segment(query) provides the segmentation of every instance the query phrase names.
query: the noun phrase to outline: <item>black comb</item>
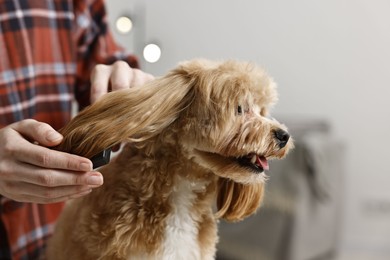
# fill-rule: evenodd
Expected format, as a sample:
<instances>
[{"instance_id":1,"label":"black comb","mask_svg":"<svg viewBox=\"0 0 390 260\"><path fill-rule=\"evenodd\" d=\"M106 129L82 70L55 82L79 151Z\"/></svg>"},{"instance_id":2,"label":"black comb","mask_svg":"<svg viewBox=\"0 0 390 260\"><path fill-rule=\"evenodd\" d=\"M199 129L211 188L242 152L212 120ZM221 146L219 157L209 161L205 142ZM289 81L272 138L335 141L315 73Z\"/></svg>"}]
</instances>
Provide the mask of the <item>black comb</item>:
<instances>
[{"instance_id":1,"label":"black comb","mask_svg":"<svg viewBox=\"0 0 390 260\"><path fill-rule=\"evenodd\" d=\"M108 148L95 155L91 158L91 160L93 164L93 168L95 169L104 165L108 164L110 160L111 150L111 148Z\"/></svg>"}]
</instances>

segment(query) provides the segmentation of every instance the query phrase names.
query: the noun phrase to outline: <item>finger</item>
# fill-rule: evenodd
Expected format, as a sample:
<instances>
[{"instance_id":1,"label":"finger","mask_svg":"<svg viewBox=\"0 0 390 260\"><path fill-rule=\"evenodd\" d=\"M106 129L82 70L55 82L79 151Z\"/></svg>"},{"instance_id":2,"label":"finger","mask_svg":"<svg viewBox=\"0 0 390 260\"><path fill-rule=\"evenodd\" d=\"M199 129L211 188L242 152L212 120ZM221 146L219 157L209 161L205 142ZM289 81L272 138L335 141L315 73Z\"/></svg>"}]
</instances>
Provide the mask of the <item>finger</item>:
<instances>
[{"instance_id":1,"label":"finger","mask_svg":"<svg viewBox=\"0 0 390 260\"><path fill-rule=\"evenodd\" d=\"M96 187L103 185L103 178L100 172L90 172L81 174L74 172L64 172L49 170L45 170L39 172L39 173L27 176L25 174L24 177L25 181L34 184L45 187L58 187L65 186L84 185L88 185Z\"/></svg>"},{"instance_id":2,"label":"finger","mask_svg":"<svg viewBox=\"0 0 390 260\"><path fill-rule=\"evenodd\" d=\"M128 64L126 62L122 61L116 61L112 66L112 71L110 79L111 87L113 91L116 90L125 89L130 87L130 80L131 70L132 70Z\"/></svg>"},{"instance_id":3,"label":"finger","mask_svg":"<svg viewBox=\"0 0 390 260\"><path fill-rule=\"evenodd\" d=\"M27 142L23 143L22 140L19 145L9 148L12 151L9 151L18 161L45 168L49 168L66 170L75 171L81 171L85 172L90 171L93 169L92 162L88 159L83 157L54 150Z\"/></svg>"},{"instance_id":4,"label":"finger","mask_svg":"<svg viewBox=\"0 0 390 260\"><path fill-rule=\"evenodd\" d=\"M46 204L53 203L62 202L71 199L79 198L88 194L92 191L90 188L89 190L83 191L80 192L75 194L63 196L61 197L52 198L42 197L32 195L24 194L20 194L14 197L13 200L21 202L32 203Z\"/></svg>"},{"instance_id":5,"label":"finger","mask_svg":"<svg viewBox=\"0 0 390 260\"><path fill-rule=\"evenodd\" d=\"M108 92L108 88L110 76L111 75L112 67L103 64L99 64L94 67L94 68L91 73L91 102L93 103L103 95L107 93Z\"/></svg>"},{"instance_id":6,"label":"finger","mask_svg":"<svg viewBox=\"0 0 390 260\"><path fill-rule=\"evenodd\" d=\"M68 197L74 196L78 194L91 191L93 187L86 185L63 186L57 187L47 187L34 184L30 183L20 182L7 182L2 189L5 193L12 197L20 198L24 197L26 201L27 197L35 198L39 198L41 201L45 199L51 200L55 200L59 198Z\"/></svg>"},{"instance_id":7,"label":"finger","mask_svg":"<svg viewBox=\"0 0 390 260\"><path fill-rule=\"evenodd\" d=\"M3 179L30 183L42 186L49 187L69 186L76 185L82 185L99 186L103 184L103 176L98 172L93 171L87 172L64 171L60 170L52 169L44 169L36 166L23 163L14 163L6 166L8 167L2 167L2 175Z\"/></svg>"},{"instance_id":8,"label":"finger","mask_svg":"<svg viewBox=\"0 0 390 260\"><path fill-rule=\"evenodd\" d=\"M29 139L37 142L45 146L53 146L57 145L62 141L63 137L61 134L56 131L48 124L31 119L28 119L15 123L9 126L18 133Z\"/></svg>"},{"instance_id":9,"label":"finger","mask_svg":"<svg viewBox=\"0 0 390 260\"><path fill-rule=\"evenodd\" d=\"M27 195L37 197L44 199L56 199L66 197L70 197L81 193L88 192L88 193L92 191L92 188L88 186L72 186L50 187L44 187L27 183L22 183L21 186L25 186L25 190L24 194Z\"/></svg>"},{"instance_id":10,"label":"finger","mask_svg":"<svg viewBox=\"0 0 390 260\"><path fill-rule=\"evenodd\" d=\"M148 82L155 78L150 74L144 72L138 69L132 69L132 71L130 79L130 87L139 87L143 85L147 82Z\"/></svg>"}]
</instances>

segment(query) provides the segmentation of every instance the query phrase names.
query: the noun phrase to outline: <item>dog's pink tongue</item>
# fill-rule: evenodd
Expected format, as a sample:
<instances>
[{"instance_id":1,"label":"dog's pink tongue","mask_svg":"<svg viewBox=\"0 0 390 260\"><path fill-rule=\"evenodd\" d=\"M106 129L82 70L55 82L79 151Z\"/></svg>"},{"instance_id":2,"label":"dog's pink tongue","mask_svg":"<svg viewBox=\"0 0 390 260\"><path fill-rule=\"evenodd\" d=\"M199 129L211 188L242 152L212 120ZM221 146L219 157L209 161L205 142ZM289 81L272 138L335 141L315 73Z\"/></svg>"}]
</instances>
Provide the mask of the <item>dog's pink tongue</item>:
<instances>
[{"instance_id":1,"label":"dog's pink tongue","mask_svg":"<svg viewBox=\"0 0 390 260\"><path fill-rule=\"evenodd\" d=\"M269 165L267 160L264 156L260 156L260 158L258 155L257 160L257 164L261 165L261 167L265 170L269 170Z\"/></svg>"}]
</instances>

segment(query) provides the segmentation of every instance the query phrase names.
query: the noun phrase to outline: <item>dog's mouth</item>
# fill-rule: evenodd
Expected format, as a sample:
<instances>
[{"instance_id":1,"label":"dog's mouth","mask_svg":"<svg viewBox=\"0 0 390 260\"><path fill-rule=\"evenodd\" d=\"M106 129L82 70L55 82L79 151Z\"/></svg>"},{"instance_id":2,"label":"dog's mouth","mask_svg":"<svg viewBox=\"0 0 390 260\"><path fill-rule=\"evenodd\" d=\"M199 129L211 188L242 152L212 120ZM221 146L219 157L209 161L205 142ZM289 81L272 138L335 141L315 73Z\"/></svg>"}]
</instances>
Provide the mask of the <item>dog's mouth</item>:
<instances>
[{"instance_id":1,"label":"dog's mouth","mask_svg":"<svg viewBox=\"0 0 390 260\"><path fill-rule=\"evenodd\" d=\"M234 157L230 156L226 156L219 153L202 151L202 150L195 149L196 152L200 159L201 164L213 170L213 171L220 172L222 177L225 177L226 172L230 172L229 168L234 170L232 171L238 171L237 166L248 172L256 174L260 174L269 169L268 159L264 155L253 152L243 156Z\"/></svg>"},{"instance_id":2,"label":"dog's mouth","mask_svg":"<svg viewBox=\"0 0 390 260\"><path fill-rule=\"evenodd\" d=\"M269 165L267 160L264 156L256 154L257 153L251 153L247 155L242 157L237 158L238 163L242 166L247 167L259 173L263 172L265 170L269 170Z\"/></svg>"}]
</instances>

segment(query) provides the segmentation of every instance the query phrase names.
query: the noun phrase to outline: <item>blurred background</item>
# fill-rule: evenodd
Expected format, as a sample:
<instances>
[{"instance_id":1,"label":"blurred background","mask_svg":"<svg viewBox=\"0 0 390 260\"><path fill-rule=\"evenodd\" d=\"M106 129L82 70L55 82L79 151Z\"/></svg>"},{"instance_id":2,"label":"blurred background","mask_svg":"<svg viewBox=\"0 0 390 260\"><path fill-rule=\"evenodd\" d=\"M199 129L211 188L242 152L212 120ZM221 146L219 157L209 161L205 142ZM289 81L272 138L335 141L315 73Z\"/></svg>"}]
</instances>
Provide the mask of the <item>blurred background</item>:
<instances>
[{"instance_id":1,"label":"blurred background","mask_svg":"<svg viewBox=\"0 0 390 260\"><path fill-rule=\"evenodd\" d=\"M142 69L157 76L162 75L174 67L181 61L200 57L219 60L230 59L252 61L265 68L278 84L280 101L273 110L273 115L288 126L296 141L297 147L283 162L272 162L264 207L254 216L242 223L234 224L221 223L221 242L219 246L219 259L283 259L312 260L316 259L359 260L390 259L390 171L389 167L390 105L390 2L386 0L332 0L324 1L302 0L289 1L273 0L242 0L238 1L210 0L185 1L177 0L154 1L148 0L135 0L129 1L109 0L107 4L110 25L117 41L128 50L137 54L142 64Z\"/></svg>"}]
</instances>

